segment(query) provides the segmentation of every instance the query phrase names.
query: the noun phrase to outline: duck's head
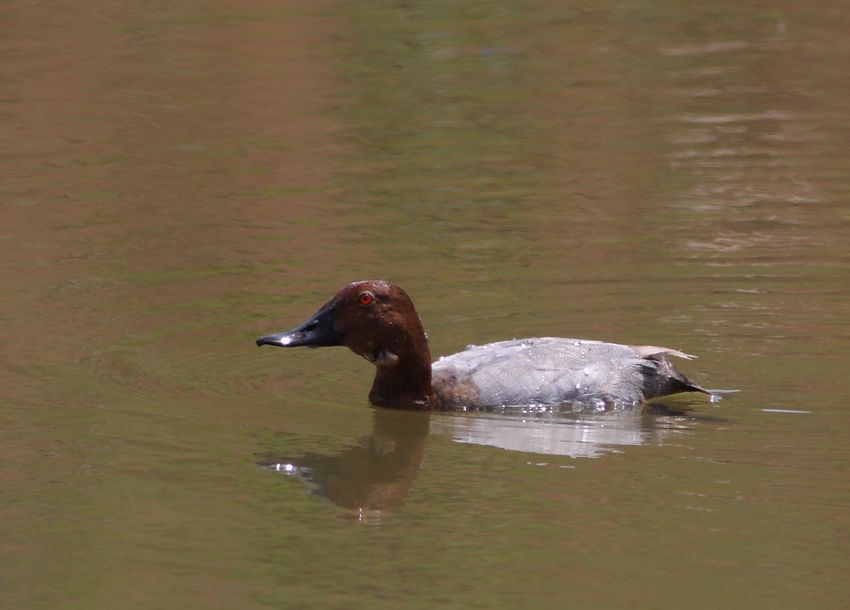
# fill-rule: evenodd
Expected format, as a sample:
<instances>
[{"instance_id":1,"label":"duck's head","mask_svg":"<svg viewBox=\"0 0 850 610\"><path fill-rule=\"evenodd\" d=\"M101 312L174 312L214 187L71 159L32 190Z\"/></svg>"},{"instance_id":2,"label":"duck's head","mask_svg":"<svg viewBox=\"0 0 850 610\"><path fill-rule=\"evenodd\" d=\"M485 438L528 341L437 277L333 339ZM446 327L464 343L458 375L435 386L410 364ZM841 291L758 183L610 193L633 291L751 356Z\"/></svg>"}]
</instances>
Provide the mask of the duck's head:
<instances>
[{"instance_id":1,"label":"duck's head","mask_svg":"<svg viewBox=\"0 0 850 610\"><path fill-rule=\"evenodd\" d=\"M257 346L268 345L283 347L306 347L345 346L380 367L395 367L402 358L423 357L430 363L427 341L421 322L412 302L406 293L399 287L383 280L366 280L348 284L306 321L292 330L262 337L256 340Z\"/></svg>"}]
</instances>

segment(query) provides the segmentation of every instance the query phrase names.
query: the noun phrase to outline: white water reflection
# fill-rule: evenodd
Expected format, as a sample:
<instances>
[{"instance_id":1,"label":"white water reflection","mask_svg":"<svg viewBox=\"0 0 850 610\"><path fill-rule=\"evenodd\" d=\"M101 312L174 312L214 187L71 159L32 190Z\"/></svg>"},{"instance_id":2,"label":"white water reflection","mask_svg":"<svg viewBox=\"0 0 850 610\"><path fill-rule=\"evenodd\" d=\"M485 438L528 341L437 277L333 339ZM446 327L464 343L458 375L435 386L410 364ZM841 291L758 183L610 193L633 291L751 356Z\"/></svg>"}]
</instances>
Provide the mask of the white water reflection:
<instances>
[{"instance_id":1,"label":"white water reflection","mask_svg":"<svg viewBox=\"0 0 850 610\"><path fill-rule=\"evenodd\" d=\"M444 414L431 417L431 433L451 437L455 442L497 447L505 450L580 458L592 458L618 451L618 447L646 445L660 446L669 442L671 437L684 434L688 431L687 421L681 417L656 417L640 411L617 411L597 414L566 414L555 412L527 414L492 413Z\"/></svg>"}]
</instances>

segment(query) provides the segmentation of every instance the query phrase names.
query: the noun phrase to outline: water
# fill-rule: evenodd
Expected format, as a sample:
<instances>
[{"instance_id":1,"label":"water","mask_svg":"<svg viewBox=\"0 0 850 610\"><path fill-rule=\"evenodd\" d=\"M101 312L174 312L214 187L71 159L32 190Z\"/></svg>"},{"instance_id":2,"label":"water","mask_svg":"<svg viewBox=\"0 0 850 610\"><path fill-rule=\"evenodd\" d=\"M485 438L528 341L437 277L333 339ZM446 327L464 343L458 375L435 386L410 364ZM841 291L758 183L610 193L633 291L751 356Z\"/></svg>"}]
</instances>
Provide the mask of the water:
<instances>
[{"instance_id":1,"label":"water","mask_svg":"<svg viewBox=\"0 0 850 610\"><path fill-rule=\"evenodd\" d=\"M848 352L850 348L850 189L847 15L841 2L819 3L817 11L790 3L569 4L549 2L419 3L212 2L200 3L7 4L1 7L2 274L3 366L0 370L1 606L29 608L533 607L676 608L840 608L848 598ZM370 365L344 350L257 350L253 338L300 322L347 281L382 277L403 285L417 303L435 357L494 340L552 335L669 346L700 356L680 368L706 387L742 390L714 404L702 396L679 396L638 413L400 413L369 408Z\"/></svg>"}]
</instances>

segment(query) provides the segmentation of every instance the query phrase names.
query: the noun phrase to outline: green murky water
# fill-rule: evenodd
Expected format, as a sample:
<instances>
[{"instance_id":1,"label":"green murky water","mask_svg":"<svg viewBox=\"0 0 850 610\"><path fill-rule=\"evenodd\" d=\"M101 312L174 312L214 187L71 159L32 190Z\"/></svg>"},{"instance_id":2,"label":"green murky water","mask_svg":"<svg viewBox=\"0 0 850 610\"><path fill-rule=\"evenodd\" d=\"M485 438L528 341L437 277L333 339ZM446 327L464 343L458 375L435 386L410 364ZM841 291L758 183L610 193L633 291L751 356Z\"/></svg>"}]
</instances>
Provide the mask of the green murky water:
<instances>
[{"instance_id":1,"label":"green murky water","mask_svg":"<svg viewBox=\"0 0 850 610\"><path fill-rule=\"evenodd\" d=\"M300 607L841 608L848 598L850 279L850 105L848 15L844 4L675 3L443 2L212 2L201 3L6 4L0 7L0 112L3 365L0 369L0 606L20 608L295 608ZM436 356L490 340L550 334L670 346L701 356L682 369L708 386L743 390L714 405L699 397L677 397L644 412L599 416L541 413L422 415L369 408L370 365L343 350L256 350L253 337L298 323L348 280L383 277L404 286L418 305Z\"/></svg>"}]
</instances>

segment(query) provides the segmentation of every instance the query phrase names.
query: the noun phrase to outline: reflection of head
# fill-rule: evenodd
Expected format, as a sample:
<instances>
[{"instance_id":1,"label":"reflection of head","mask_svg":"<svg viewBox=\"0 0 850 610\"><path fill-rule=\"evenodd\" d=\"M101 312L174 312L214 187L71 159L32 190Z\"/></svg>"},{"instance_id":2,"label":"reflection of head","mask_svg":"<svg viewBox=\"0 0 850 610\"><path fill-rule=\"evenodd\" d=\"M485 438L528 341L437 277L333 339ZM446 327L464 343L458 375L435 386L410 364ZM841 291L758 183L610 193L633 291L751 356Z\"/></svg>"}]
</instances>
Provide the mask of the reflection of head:
<instances>
[{"instance_id":1,"label":"reflection of head","mask_svg":"<svg viewBox=\"0 0 850 610\"><path fill-rule=\"evenodd\" d=\"M312 493L326 498L334 504L351 512L350 516L361 521L374 521L379 515L396 507L408 496L421 464L429 432L429 417L428 413L384 410L373 410L373 435L361 439L357 444L331 456L310 453L299 456L289 456L263 460L263 464L300 479L311 487Z\"/></svg>"}]
</instances>

